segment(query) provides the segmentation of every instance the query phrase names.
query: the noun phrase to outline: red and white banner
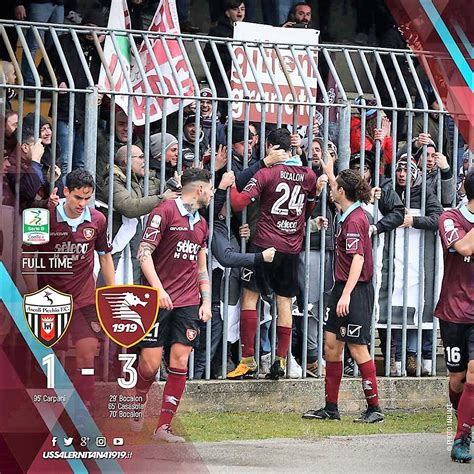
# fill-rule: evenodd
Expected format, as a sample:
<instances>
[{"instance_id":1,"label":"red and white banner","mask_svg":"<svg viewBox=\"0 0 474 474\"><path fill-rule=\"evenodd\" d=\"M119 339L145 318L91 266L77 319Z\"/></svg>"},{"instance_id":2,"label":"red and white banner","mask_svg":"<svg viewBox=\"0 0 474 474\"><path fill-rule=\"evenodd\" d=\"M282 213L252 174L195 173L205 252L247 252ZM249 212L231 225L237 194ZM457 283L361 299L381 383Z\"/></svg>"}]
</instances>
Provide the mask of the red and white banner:
<instances>
[{"instance_id":1,"label":"red and white banner","mask_svg":"<svg viewBox=\"0 0 474 474\"><path fill-rule=\"evenodd\" d=\"M269 43L317 46L319 37L319 31L311 29L278 28L265 25L240 22L235 24L234 33L234 39L245 41L255 41ZM278 100L278 96L273 85L269 71L258 47L248 47L249 56L241 45L234 45L233 49L246 86L249 92L249 99L262 99L257 84L257 80L263 89L265 102ZM303 50L295 50L294 58L288 48L280 46L280 52L291 82L296 92L297 100L302 102L315 100L317 89L317 71L313 67L308 57L308 53ZM285 104L282 109L282 123L292 124L293 120L293 96L288 82L275 49L263 47L264 51L273 76ZM231 81L233 104L233 120L244 120L245 107L243 102L239 102L245 95L243 86L234 64L232 64ZM266 123L277 123L278 104L265 104ZM250 121L261 122L262 104L253 102L250 106ZM309 106L298 106L298 125L308 125ZM298 69L295 60L300 64L307 84L311 93L309 97ZM257 74L256 79L249 64L251 61ZM313 52L315 62L317 65L317 51Z\"/></svg>"},{"instance_id":2,"label":"red and white banner","mask_svg":"<svg viewBox=\"0 0 474 474\"><path fill-rule=\"evenodd\" d=\"M154 95L180 95L180 91L170 63L165 52L161 37L150 39L151 48L151 55L144 42L139 47L139 57L145 73L144 79L136 62L135 57L131 56L130 67L130 79L133 93L146 93L145 80ZM161 0L148 32L171 33L180 34L180 30L175 0ZM181 88L181 96L194 96L194 90L189 71L177 40L168 38L164 41L169 51L173 65L176 70ZM132 100L133 116L134 125L144 125L146 120L152 122L162 119L163 98L154 96L150 100L150 112L147 118L145 114L146 96L133 96ZM116 102L124 111L128 112L128 95L116 95ZM167 115L179 109L179 99L168 99L167 106ZM128 93L129 89L124 81L115 84L115 90ZM117 62L117 54L106 55L111 68ZM151 57L152 53L160 70L164 85L160 81ZM110 91L110 84L104 82L105 89Z\"/></svg>"},{"instance_id":3,"label":"red and white banner","mask_svg":"<svg viewBox=\"0 0 474 474\"><path fill-rule=\"evenodd\" d=\"M151 48L164 81L164 88L161 84L149 53L143 42L139 50L140 59L145 73L145 79L141 77L138 67L132 60L131 76L133 92L146 92L144 80L146 80L153 94L172 95L180 95L178 85L174 77L171 65L167 58L163 44L160 38L151 41ZM149 29L150 32L173 33L179 34L180 30L175 0L161 0ZM173 65L177 72L183 96L194 96L194 90L189 71L181 51L178 41L174 39L166 39L165 42L169 50ZM153 97L150 102L150 116L145 118L145 111L146 97L135 96L133 103L133 120L136 125L143 125L147 119L152 122L162 118L163 97ZM170 99L167 103L167 115L179 109L180 99Z\"/></svg>"}]
</instances>

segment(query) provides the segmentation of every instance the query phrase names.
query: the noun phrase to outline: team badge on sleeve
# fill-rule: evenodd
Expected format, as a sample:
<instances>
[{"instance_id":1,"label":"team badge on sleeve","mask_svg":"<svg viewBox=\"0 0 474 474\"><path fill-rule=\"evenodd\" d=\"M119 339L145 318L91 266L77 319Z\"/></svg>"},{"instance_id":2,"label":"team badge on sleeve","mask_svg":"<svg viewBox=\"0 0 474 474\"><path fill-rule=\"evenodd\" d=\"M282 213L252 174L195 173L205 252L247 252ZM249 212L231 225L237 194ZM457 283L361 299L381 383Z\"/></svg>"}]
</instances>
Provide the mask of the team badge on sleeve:
<instances>
[{"instance_id":1,"label":"team badge on sleeve","mask_svg":"<svg viewBox=\"0 0 474 474\"><path fill-rule=\"evenodd\" d=\"M136 344L142 340L155 325L158 313L159 303L158 290L151 287L139 285L119 285L99 288L96 291L96 302L97 312L100 324L109 338L123 347L128 348Z\"/></svg>"},{"instance_id":2,"label":"team badge on sleeve","mask_svg":"<svg viewBox=\"0 0 474 474\"><path fill-rule=\"evenodd\" d=\"M23 301L24 314L29 328L32 333L37 340L46 347L51 347L59 341L65 334L71 320L73 305L73 297L69 294L61 293L48 285L36 292L25 295Z\"/></svg>"},{"instance_id":3,"label":"team badge on sleeve","mask_svg":"<svg viewBox=\"0 0 474 474\"><path fill-rule=\"evenodd\" d=\"M357 237L355 236L348 236L350 235L349 233L346 239L346 251L357 251L360 239L360 237L357 233Z\"/></svg>"},{"instance_id":4,"label":"team badge on sleeve","mask_svg":"<svg viewBox=\"0 0 474 474\"><path fill-rule=\"evenodd\" d=\"M459 240L459 233L458 229L455 225L454 221L451 219L445 219L444 223L443 224L445 236L446 241L448 245L450 245L458 240Z\"/></svg>"}]
</instances>

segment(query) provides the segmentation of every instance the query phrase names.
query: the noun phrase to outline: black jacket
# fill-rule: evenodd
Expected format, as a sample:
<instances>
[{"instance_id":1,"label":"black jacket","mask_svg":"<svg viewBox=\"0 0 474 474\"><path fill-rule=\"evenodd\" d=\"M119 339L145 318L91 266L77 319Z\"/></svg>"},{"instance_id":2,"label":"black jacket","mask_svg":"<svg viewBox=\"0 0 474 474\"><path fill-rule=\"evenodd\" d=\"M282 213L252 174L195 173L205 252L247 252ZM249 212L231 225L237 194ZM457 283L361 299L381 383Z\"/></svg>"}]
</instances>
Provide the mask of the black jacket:
<instances>
[{"instance_id":1,"label":"black jacket","mask_svg":"<svg viewBox=\"0 0 474 474\"><path fill-rule=\"evenodd\" d=\"M376 224L378 234L396 229L398 227L404 222L405 206L397 193L392 187L392 181L381 176L379 186L382 190L381 197L378 202L378 208L383 217Z\"/></svg>"},{"instance_id":2,"label":"black jacket","mask_svg":"<svg viewBox=\"0 0 474 474\"><path fill-rule=\"evenodd\" d=\"M237 239L231 234L228 238L228 229L224 220L215 219L214 224L214 228L211 246L212 253L216 258L221 266L231 268L248 267L257 264L263 263L263 255L261 252L257 253L241 253Z\"/></svg>"},{"instance_id":3,"label":"black jacket","mask_svg":"<svg viewBox=\"0 0 474 474\"><path fill-rule=\"evenodd\" d=\"M413 228L436 231L438 228L438 222L440 216L444 210L435 194L430 189L426 189L426 197L425 216L413 216ZM396 189L397 193L405 204L406 207L412 209L421 209L422 189L420 185L415 185L411 187L410 196L410 202L409 207L405 202L405 188L397 186Z\"/></svg>"}]
</instances>

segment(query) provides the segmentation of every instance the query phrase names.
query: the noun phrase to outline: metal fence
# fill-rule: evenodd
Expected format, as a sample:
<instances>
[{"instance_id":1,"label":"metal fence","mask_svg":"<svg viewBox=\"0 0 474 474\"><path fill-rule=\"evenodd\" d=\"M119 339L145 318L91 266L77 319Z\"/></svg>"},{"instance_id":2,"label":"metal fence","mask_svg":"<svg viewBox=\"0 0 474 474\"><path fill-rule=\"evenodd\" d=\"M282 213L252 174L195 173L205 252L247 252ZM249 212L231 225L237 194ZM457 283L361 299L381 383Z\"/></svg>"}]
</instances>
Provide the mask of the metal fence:
<instances>
[{"instance_id":1,"label":"metal fence","mask_svg":"<svg viewBox=\"0 0 474 474\"><path fill-rule=\"evenodd\" d=\"M457 180L460 136L455 125L452 138L446 135L448 114L434 89L434 103L427 97L424 74L416 63L425 61L423 54L416 59L410 51L340 45L309 46L158 33L114 30L66 25L32 24L5 21L0 24L0 33L7 46L16 73L17 84L8 86L5 74L0 74L1 113L5 113L9 90L13 87L17 94L13 104L21 119L28 108L34 112L34 136L39 137L41 112L45 110L44 96L47 95L53 140L51 144L51 171L58 163L65 173L81 162L79 152L83 149L83 166L99 176L105 169L96 169L97 143L106 140L109 185L107 196L102 196L110 233L113 229L113 167L117 140L128 147L128 159L125 173L129 192L132 178L131 153L136 137L141 137L145 162L144 196L149 193L150 135L172 131L177 134L178 148L177 172L183 169L183 149L188 145L183 130L190 101L196 103L194 122L197 131L203 129L202 101L211 101L211 119L208 128L210 162L206 164L215 176L218 144L228 143L226 169L232 170L232 119L224 129L225 117L238 114L245 127L244 143L249 141L249 122L256 122L260 138L258 157L265 157L265 135L271 126L288 125L306 137L308 164L312 158L312 140L317 126L322 139L323 156L327 152L329 139L338 144L338 169L348 168L351 151L351 117L360 119L360 169L363 174L366 158L365 137L368 124L375 111L375 128L382 128L384 114L390 115L391 124L391 163L385 166L388 152L379 140L374 140L375 166L372 185L379 186L384 170L391 179L394 190L396 179L396 156L404 142L410 144L421 132L427 133L433 125L438 129L437 148L442 152L448 142L451 146L449 163ZM443 367L436 367L438 323L432 315L442 276L440 246L434 230L417 230L418 249L409 246L415 230L404 228L402 245L396 242L397 229L373 237L374 282L379 298L372 315L371 356L377 352L378 329L384 330L385 375L389 375L394 331L401 332L401 372L405 374L407 346L411 331L416 331L416 376L422 375L422 337L432 341L430 376L444 371ZM303 334L301 354L302 378L306 377L308 350L308 320L314 312L317 320L318 375L323 371L323 325L326 312L324 284L319 284L319 297L316 302L309 301L310 287L318 283L309 279L310 229L307 225L305 242L304 299L303 320ZM222 306L222 378L227 374L230 268L224 270ZM107 68L111 61L103 49L105 38L110 39L116 70L105 75L110 87L98 87L99 77L94 62ZM426 144L422 151L420 217L426 214L427 184ZM211 376L211 322L207 322L205 379ZM126 131L126 140L117 136L117 103L121 105L127 117L121 129ZM22 67L7 33L16 30L24 58ZM166 178L165 145L164 139L161 144L160 191L164 191ZM129 67L121 53L124 43L137 64L134 77L129 77ZM273 357L276 338L276 308L272 303L270 337ZM38 72L38 54L34 58L28 47L35 38L39 54L43 61L43 83ZM410 170L409 166L404 202L409 209L411 199ZM202 161L200 141L193 143L195 166ZM209 249L213 238L213 206L211 202L209 213ZM382 217L377 198L371 210L375 223ZM35 84L26 85L23 72L30 66ZM323 282L329 270L320 258L319 281ZM128 275L130 248L124 250L124 275ZM203 81L210 87L211 97L204 97L199 93ZM434 192L441 197L441 178L439 169ZM325 232L323 228L319 253L326 254ZM434 248L425 248L425 236L433 236ZM12 254L18 254L19 241L12 238ZM209 274L212 279L214 257L209 253ZM256 357L259 361L260 324L257 333ZM104 378L107 379L109 358L104 356ZM16 132L19 142L22 135L22 122L20 118ZM158 109L162 119L153 122L149 119ZM20 201L17 193L14 216L19 216ZM456 191L453 187L449 204L456 205ZM244 147L244 168L249 163L248 149ZM382 282L386 296L382 304L379 296ZM12 272L20 282L19 270L12 264ZM226 212L226 224L231 227L231 212ZM412 156L412 146L406 148L409 163ZM241 238L241 249L244 253L248 242ZM191 357L189 374L192 379L194 361ZM122 78L125 87L118 88L117 77ZM430 276L425 273L426 262L430 262ZM133 114L141 126L134 129ZM63 137L59 155L58 133ZM325 189L321 198L326 204L328 197ZM414 125L421 119L422 127L415 130ZM163 57L156 57L157 44ZM415 283L410 272L417 270ZM137 118L137 110L141 110L141 123ZM427 276L431 291L426 292ZM49 34L48 46L43 40ZM248 218L244 210L243 223ZM429 307L431 314L423 316ZM394 295L395 285L400 293Z\"/></svg>"}]
</instances>

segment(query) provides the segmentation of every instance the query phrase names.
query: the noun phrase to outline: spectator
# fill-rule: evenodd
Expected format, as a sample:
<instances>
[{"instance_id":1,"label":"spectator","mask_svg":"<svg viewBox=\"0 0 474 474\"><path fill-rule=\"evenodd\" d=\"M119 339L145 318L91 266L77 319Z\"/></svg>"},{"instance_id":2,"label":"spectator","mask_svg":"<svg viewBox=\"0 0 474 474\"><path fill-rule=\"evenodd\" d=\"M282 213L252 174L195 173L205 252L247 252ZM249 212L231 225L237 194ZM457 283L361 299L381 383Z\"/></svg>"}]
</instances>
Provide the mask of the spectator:
<instances>
[{"instance_id":1,"label":"spectator","mask_svg":"<svg viewBox=\"0 0 474 474\"><path fill-rule=\"evenodd\" d=\"M44 152L44 148L40 141L36 140L32 129L23 127L21 141L8 157L11 166L8 173L8 181L12 192L15 193L16 184L17 178L19 181L19 192L20 210L31 207L41 187L45 182L42 170L41 159ZM17 156L20 156L20 172L19 177L17 174Z\"/></svg>"},{"instance_id":2,"label":"spectator","mask_svg":"<svg viewBox=\"0 0 474 474\"><path fill-rule=\"evenodd\" d=\"M308 3L304 2L298 2L293 5L289 11L287 20L280 26L290 28L312 28L312 8Z\"/></svg>"},{"instance_id":3,"label":"spectator","mask_svg":"<svg viewBox=\"0 0 474 474\"><path fill-rule=\"evenodd\" d=\"M430 143L426 146L426 168L427 172L426 179L427 187L438 196L438 168L440 172L441 182L441 202L443 206L451 206L455 200L456 188L456 179L445 155L437 151L436 145L430 139ZM418 161L418 166L421 170L423 166L423 147L418 149L414 155L414 159Z\"/></svg>"},{"instance_id":4,"label":"spectator","mask_svg":"<svg viewBox=\"0 0 474 474\"><path fill-rule=\"evenodd\" d=\"M218 111L214 117L212 114L212 90L208 87L203 87L200 91L201 98L200 102L201 122L206 140L207 143L211 143L211 139L212 125L214 121L217 127L219 120L219 115Z\"/></svg>"},{"instance_id":5,"label":"spectator","mask_svg":"<svg viewBox=\"0 0 474 474\"><path fill-rule=\"evenodd\" d=\"M416 115L413 121L413 136L418 136L427 133L433 142L438 145L440 133L439 126L439 113L435 112L440 108L435 93L431 84L427 81L423 83L423 89L429 108L436 111L434 112L428 113L428 126L426 132L424 129L424 114L422 113ZM451 144L449 138L450 137L448 125L448 121L444 119L442 150L445 155L451 160L452 156ZM415 107L419 108L423 108L421 98L418 93L415 99ZM417 142L417 138L413 139L417 148L420 148L420 143Z\"/></svg>"},{"instance_id":6,"label":"spectator","mask_svg":"<svg viewBox=\"0 0 474 474\"><path fill-rule=\"evenodd\" d=\"M273 26L279 26L286 22L291 10L296 5L303 2L296 0L272 0L263 3L270 3L269 7L271 8L271 12L269 22Z\"/></svg>"},{"instance_id":7,"label":"spectator","mask_svg":"<svg viewBox=\"0 0 474 474\"><path fill-rule=\"evenodd\" d=\"M72 158L72 169L84 168L84 130L86 101L83 93L75 94L73 123L69 124L69 93L58 94L57 139L61 149L62 157L61 168L63 175L67 175L69 158ZM87 89L89 82L82 65L81 58L74 42L71 34L61 35L60 41L63 52L68 61L68 65L74 81L74 88L79 89ZM101 64L100 58L94 43L92 35L86 31L78 35L82 51L89 68L90 73L94 81L98 81ZM72 86L67 84L67 77L56 48L51 48L50 60L54 70L60 88L67 88ZM97 10L89 10L84 16L82 24L86 26L106 27L106 20L103 14ZM72 150L69 145L69 130L71 125L73 129L73 139ZM99 42L105 41L105 35L99 35Z\"/></svg>"},{"instance_id":8,"label":"spectator","mask_svg":"<svg viewBox=\"0 0 474 474\"><path fill-rule=\"evenodd\" d=\"M1 72L4 76L4 80L6 85L14 86L16 83L16 73L14 67L12 63L8 61L2 60L1 63ZM16 95L14 87L8 87L6 95L5 107L7 111L11 109L11 101Z\"/></svg>"},{"instance_id":9,"label":"spectator","mask_svg":"<svg viewBox=\"0 0 474 474\"><path fill-rule=\"evenodd\" d=\"M16 131L18 127L18 114L16 111L9 109L11 110L6 110L5 115L4 143L4 155L10 155L16 149L17 143Z\"/></svg>"},{"instance_id":10,"label":"spectator","mask_svg":"<svg viewBox=\"0 0 474 474\"><path fill-rule=\"evenodd\" d=\"M390 121L382 110L382 123L381 128L376 128L377 113L377 109L366 109L366 122L365 137L363 141L366 151L371 151L375 152L375 143L378 139L381 144L381 158L382 156L381 172L383 172L385 165L391 164L392 160L392 138L390 134ZM351 118L351 127L350 142L351 154L358 153L361 149L362 144L361 137L361 117L353 115ZM371 106L376 106L375 100L370 99L366 101L366 105ZM356 105L361 103L361 97L355 101Z\"/></svg>"},{"instance_id":11,"label":"spectator","mask_svg":"<svg viewBox=\"0 0 474 474\"><path fill-rule=\"evenodd\" d=\"M164 162L165 168L165 181L173 177L175 173L178 160L178 143L176 138L172 135L168 133L165 134L157 133L150 136L150 158L149 163L150 169L154 170L159 178L161 177L161 169L163 162L161 158L162 150L163 136L165 143L165 158Z\"/></svg>"},{"instance_id":12,"label":"spectator","mask_svg":"<svg viewBox=\"0 0 474 474\"><path fill-rule=\"evenodd\" d=\"M17 0L16 19L24 21L44 23L61 24L64 22L64 8L62 0ZM23 53L21 67L25 86L35 86L34 77L27 60L25 53ZM26 42L31 55L34 61L38 45L32 28L28 28L26 32ZM45 37L44 30L39 29L38 31L45 43L45 48L48 52L53 49L53 43L49 34ZM33 98L35 94L34 90L25 90L25 98ZM69 60L69 55L65 55Z\"/></svg>"},{"instance_id":13,"label":"spectator","mask_svg":"<svg viewBox=\"0 0 474 474\"><path fill-rule=\"evenodd\" d=\"M100 194L103 186L103 171L109 164L110 136L104 133L99 133L98 135L96 164L97 188L98 195ZM127 145L129 135L128 120L128 116L123 110L118 108L115 115L114 153L114 157L120 147ZM142 149L143 149L142 141L134 131L132 125L132 144L137 146Z\"/></svg>"},{"instance_id":14,"label":"spectator","mask_svg":"<svg viewBox=\"0 0 474 474\"><path fill-rule=\"evenodd\" d=\"M40 141L44 148L44 151L41 160L42 169L44 180L44 184L48 184L50 182L52 162L52 148L53 136L50 122L44 116L40 116L39 120L40 134ZM61 162L59 145L56 145L56 153L54 173L56 192L60 197L63 197L63 181L58 179L61 175L61 168L56 164ZM35 115L34 113L28 113L23 120L23 126L32 130L34 129ZM47 199L50 194L50 187L46 185L40 192L43 199Z\"/></svg>"},{"instance_id":15,"label":"spectator","mask_svg":"<svg viewBox=\"0 0 474 474\"><path fill-rule=\"evenodd\" d=\"M241 0L225 0L224 14L219 20L217 26L210 29L209 36L214 37L233 38L233 26L234 22L240 22L245 20L245 3ZM222 76L216 59L209 43L207 43L204 52L206 60L210 62L210 73L216 87L218 97L227 97L227 92L224 84L224 80ZM217 44L217 50L221 59L224 69L228 78L230 77L232 62L231 57L226 44ZM219 111L222 115L227 116L226 105L222 100L219 104Z\"/></svg>"},{"instance_id":16,"label":"spectator","mask_svg":"<svg viewBox=\"0 0 474 474\"><path fill-rule=\"evenodd\" d=\"M436 240L436 231L438 227L438 221L443 209L438 199L431 190L427 188L426 196L425 215L416 216L414 211L422 208L422 197L421 176L415 161L410 163L411 175L410 203L405 201L405 190L407 182L407 161L406 156L402 156L397 163L396 174L396 191L404 203L406 208L405 218L401 227L424 230L421 236L424 240L424 280L423 284L424 300L422 321L432 321L434 294L434 279L437 271L434 267L434 259ZM416 375L417 337L417 329L407 329L407 375L412 376ZM432 330L422 330L422 372L425 376L431 373L431 362L433 346ZM401 330L392 330L396 343L396 352L395 356L397 371L401 374ZM415 313L411 312L414 326L418 324Z\"/></svg>"},{"instance_id":17,"label":"spectator","mask_svg":"<svg viewBox=\"0 0 474 474\"><path fill-rule=\"evenodd\" d=\"M130 252L133 271L133 283L138 285L141 281L140 265L137 259L137 253L143 231L141 217L147 215L157 206L166 200L176 198L178 194L169 190L160 195L160 182L153 170L149 172L149 196L144 196L144 179L145 173L143 152L138 146L132 145L131 152L131 185L130 192L127 188L126 172L128 159L127 147L123 146L117 151L113 168L113 228L112 232L113 244L112 254L115 268L117 268L123 249L130 243ZM107 200L109 189L109 180L108 167L106 167L103 181L104 185L103 191ZM129 229L135 228L134 232Z\"/></svg>"},{"instance_id":18,"label":"spectator","mask_svg":"<svg viewBox=\"0 0 474 474\"><path fill-rule=\"evenodd\" d=\"M195 123L196 119L196 115L188 115L184 121L183 128L184 137L182 147L182 164L184 169L189 168L194 166L195 162L201 163L207 150L208 146L204 133L201 127L197 128ZM198 157L195 156L195 146L196 140L198 143Z\"/></svg>"}]
</instances>

